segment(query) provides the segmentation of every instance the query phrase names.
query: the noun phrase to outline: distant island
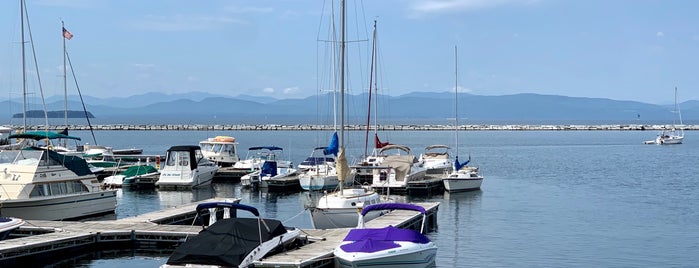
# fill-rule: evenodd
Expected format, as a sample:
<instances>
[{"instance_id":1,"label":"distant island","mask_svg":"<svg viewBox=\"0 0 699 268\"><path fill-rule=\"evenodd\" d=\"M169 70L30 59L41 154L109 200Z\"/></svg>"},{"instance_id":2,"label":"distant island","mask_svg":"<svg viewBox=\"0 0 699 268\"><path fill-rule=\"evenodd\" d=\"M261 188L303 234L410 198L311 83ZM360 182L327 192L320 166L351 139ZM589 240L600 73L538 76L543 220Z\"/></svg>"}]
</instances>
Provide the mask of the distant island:
<instances>
[{"instance_id":1,"label":"distant island","mask_svg":"<svg viewBox=\"0 0 699 268\"><path fill-rule=\"evenodd\" d=\"M26 118L43 118L46 116L49 118L62 118L66 117L66 111L48 111L46 115L43 110L31 110L26 112ZM69 110L67 113L67 118L85 118L87 113L87 118L95 118L93 114L89 112L81 111L73 111ZM15 113L11 118L22 118L25 116L21 113Z\"/></svg>"}]
</instances>

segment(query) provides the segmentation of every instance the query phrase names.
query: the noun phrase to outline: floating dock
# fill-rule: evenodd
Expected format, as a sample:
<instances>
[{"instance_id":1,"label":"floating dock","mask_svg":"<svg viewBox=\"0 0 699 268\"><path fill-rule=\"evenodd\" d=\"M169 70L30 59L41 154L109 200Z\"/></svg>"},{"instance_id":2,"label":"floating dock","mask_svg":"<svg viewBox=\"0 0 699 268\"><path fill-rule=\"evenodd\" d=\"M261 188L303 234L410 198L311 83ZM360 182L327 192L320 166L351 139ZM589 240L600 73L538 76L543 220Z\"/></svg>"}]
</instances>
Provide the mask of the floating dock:
<instances>
[{"instance_id":1,"label":"floating dock","mask_svg":"<svg viewBox=\"0 0 699 268\"><path fill-rule=\"evenodd\" d=\"M187 237L197 235L202 228L198 225L192 225L196 216L195 208L200 203L220 201L236 202L240 199L209 199L123 219L107 221L87 221L83 222L27 220L25 224L12 233L12 238L0 241L0 267L47 265L43 263L52 258L59 259L76 253L106 248L132 249L142 247L161 247L161 243L173 247L185 241ZM268 257L254 263L255 267L327 267L334 266L333 250L344 238L350 228L320 230L310 229L302 231L311 242L296 249ZM407 211L394 211L366 223L368 227L383 227L389 225L406 228L419 228L421 218L417 212ZM439 202L416 204L427 208L427 230L433 229L437 223L436 219Z\"/></svg>"}]
</instances>

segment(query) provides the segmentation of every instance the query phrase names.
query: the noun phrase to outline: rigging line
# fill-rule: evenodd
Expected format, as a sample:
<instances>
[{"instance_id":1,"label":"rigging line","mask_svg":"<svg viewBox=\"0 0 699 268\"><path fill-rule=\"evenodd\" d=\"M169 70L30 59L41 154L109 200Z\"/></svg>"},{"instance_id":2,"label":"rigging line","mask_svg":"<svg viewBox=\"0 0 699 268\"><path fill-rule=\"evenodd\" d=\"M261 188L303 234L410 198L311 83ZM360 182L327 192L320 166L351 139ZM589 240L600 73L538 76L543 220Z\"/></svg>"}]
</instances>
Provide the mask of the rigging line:
<instances>
[{"instance_id":1,"label":"rigging line","mask_svg":"<svg viewBox=\"0 0 699 268\"><path fill-rule=\"evenodd\" d=\"M94 144L96 145L98 144L96 140L93 128L90 121L86 107L84 103L83 97L79 88L79 87L71 61L69 55L67 51L65 51L65 55L68 61L75 84L79 95L85 116L87 120L88 124L93 140Z\"/></svg>"},{"instance_id":2,"label":"rigging line","mask_svg":"<svg viewBox=\"0 0 699 268\"><path fill-rule=\"evenodd\" d=\"M33 41L33 37L30 26L29 21L29 17L28 12L26 7L26 3L23 2L24 10L24 14L26 18L27 27L31 46L34 63L37 75L37 81L39 88L41 96L45 117L45 130L48 131L48 125L49 127L48 118L48 113L43 91L39 70L37 57L36 55L35 46Z\"/></svg>"}]
</instances>

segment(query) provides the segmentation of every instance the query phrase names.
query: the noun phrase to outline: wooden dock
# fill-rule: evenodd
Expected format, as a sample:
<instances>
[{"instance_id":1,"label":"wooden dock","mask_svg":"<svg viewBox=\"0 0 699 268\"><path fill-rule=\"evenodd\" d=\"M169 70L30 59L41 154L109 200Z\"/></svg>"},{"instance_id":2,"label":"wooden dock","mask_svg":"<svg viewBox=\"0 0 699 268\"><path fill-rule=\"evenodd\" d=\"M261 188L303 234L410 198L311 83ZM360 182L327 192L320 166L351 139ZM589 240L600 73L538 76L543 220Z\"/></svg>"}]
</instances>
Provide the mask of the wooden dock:
<instances>
[{"instance_id":1,"label":"wooden dock","mask_svg":"<svg viewBox=\"0 0 699 268\"><path fill-rule=\"evenodd\" d=\"M173 247L185 241L187 237L197 235L201 229L201 225L191 225L196 215L195 208L200 203L217 201L238 202L239 200L209 199L123 219L108 221L87 221L83 222L65 221L51 221L29 220L21 227L12 233L13 238L0 241L0 267L41 265L41 262L51 258L58 258L79 252L90 251L111 246L126 249L165 244ZM351 228L319 230L302 230L310 242L296 249L268 257L255 263L255 267L326 267L334 265L333 249L339 244ZM394 211L367 223L367 227L382 227L390 225L406 228L419 228L421 218L417 212L407 211ZM436 218L439 203L418 203L426 209L428 214L427 221L428 230L436 226Z\"/></svg>"}]
</instances>

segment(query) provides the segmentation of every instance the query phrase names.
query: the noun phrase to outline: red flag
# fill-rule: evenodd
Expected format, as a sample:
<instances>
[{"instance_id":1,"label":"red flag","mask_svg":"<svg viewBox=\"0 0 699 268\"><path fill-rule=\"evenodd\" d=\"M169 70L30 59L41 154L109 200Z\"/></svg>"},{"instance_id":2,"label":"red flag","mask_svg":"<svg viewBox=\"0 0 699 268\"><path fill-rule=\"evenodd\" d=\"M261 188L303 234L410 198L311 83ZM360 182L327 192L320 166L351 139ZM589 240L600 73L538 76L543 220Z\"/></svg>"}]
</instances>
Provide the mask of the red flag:
<instances>
[{"instance_id":1,"label":"red flag","mask_svg":"<svg viewBox=\"0 0 699 268\"><path fill-rule=\"evenodd\" d=\"M64 38L69 39L67 40L71 40L73 36L73 34L67 30L67 29L63 27L62 33Z\"/></svg>"}]
</instances>

